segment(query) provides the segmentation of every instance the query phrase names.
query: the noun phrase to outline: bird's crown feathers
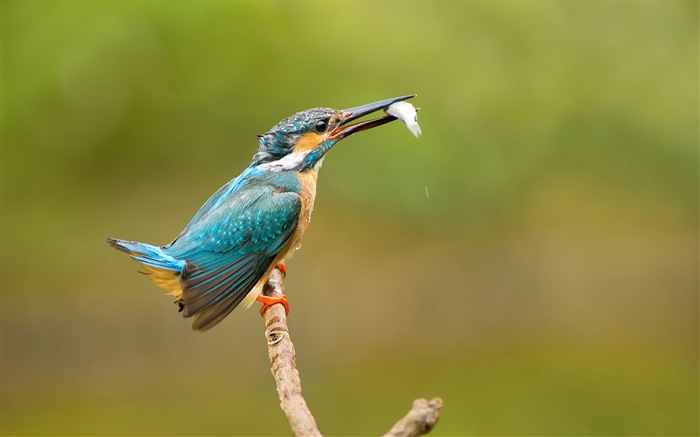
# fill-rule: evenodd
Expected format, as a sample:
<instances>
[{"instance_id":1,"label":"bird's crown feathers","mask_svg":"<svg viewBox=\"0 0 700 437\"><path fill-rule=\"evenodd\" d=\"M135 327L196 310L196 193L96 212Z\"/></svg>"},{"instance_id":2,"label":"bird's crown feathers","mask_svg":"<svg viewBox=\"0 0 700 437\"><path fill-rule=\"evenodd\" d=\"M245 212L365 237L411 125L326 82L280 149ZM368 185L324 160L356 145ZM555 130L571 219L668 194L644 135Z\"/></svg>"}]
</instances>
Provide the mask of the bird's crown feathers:
<instances>
[{"instance_id":1,"label":"bird's crown feathers","mask_svg":"<svg viewBox=\"0 0 700 437\"><path fill-rule=\"evenodd\" d=\"M323 108L319 107L310 109L296 113L284 119L271 128L264 134L258 136L259 149L253 159L253 165L276 160L281 158L291 152L294 146L301 136L307 133L323 131L326 129L326 124L321 124L339 111L329 108Z\"/></svg>"}]
</instances>

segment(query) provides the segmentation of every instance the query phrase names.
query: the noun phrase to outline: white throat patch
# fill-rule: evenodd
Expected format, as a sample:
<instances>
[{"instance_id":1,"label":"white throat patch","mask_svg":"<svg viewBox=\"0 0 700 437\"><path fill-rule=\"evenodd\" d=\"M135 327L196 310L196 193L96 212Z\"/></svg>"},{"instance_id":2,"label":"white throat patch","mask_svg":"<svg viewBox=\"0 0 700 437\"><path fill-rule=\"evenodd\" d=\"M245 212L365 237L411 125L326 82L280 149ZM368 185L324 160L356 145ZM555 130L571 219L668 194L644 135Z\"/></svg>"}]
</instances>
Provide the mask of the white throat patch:
<instances>
[{"instance_id":1,"label":"white throat patch","mask_svg":"<svg viewBox=\"0 0 700 437\"><path fill-rule=\"evenodd\" d=\"M303 161L309 152L310 151L304 151L302 152L294 152L287 155L278 160L270 162L265 163L258 166L258 168L278 172L285 170L291 170L298 167Z\"/></svg>"}]
</instances>

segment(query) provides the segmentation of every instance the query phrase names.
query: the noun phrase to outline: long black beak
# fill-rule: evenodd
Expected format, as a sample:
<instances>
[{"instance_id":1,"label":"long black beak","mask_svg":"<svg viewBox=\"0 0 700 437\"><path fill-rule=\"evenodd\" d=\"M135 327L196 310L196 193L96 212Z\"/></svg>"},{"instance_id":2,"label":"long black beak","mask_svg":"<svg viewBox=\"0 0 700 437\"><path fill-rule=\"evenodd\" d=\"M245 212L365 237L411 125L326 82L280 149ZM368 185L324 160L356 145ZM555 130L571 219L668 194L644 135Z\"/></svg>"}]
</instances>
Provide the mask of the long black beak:
<instances>
[{"instance_id":1,"label":"long black beak","mask_svg":"<svg viewBox=\"0 0 700 437\"><path fill-rule=\"evenodd\" d=\"M344 118L340 125L331 133L330 137L339 140L357 132L379 126L395 120L395 117L387 115L380 118L369 120L351 125L347 125L347 123L379 110L385 109L394 103L410 99L417 96L414 94L388 99L343 110L342 111Z\"/></svg>"}]
</instances>

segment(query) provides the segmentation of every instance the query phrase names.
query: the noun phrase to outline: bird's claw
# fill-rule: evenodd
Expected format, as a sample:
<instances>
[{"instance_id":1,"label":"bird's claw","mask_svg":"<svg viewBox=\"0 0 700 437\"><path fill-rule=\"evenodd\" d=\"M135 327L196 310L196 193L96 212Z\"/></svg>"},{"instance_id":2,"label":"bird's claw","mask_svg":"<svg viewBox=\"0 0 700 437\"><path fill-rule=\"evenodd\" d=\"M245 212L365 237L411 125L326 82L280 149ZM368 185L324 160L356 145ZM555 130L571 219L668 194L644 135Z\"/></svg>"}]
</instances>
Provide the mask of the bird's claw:
<instances>
[{"instance_id":1,"label":"bird's claw","mask_svg":"<svg viewBox=\"0 0 700 437\"><path fill-rule=\"evenodd\" d=\"M256 301L262 303L263 305L260 310L261 317L264 317L267 310L270 306L277 304L282 304L285 309L285 315L289 315L289 306L287 298L284 294L277 296L266 296L261 294L257 296Z\"/></svg>"},{"instance_id":2,"label":"bird's claw","mask_svg":"<svg viewBox=\"0 0 700 437\"><path fill-rule=\"evenodd\" d=\"M282 273L282 277L285 278L286 278L287 269L286 264L286 263L282 261L283 262L279 262L275 267Z\"/></svg>"}]
</instances>

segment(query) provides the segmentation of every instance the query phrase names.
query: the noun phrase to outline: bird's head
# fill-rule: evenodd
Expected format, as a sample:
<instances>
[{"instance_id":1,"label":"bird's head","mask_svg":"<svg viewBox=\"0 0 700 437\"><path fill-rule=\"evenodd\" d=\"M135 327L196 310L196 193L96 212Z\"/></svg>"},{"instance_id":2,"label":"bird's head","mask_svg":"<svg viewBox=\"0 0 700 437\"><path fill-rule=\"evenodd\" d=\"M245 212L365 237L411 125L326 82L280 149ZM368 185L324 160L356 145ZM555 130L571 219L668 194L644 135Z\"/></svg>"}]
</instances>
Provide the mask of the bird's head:
<instances>
[{"instance_id":1,"label":"bird's head","mask_svg":"<svg viewBox=\"0 0 700 437\"><path fill-rule=\"evenodd\" d=\"M357 132L385 124L397 119L392 116L386 115L382 117L353 124L349 123L368 114L386 108L394 103L415 97L415 95L407 95L343 110L337 110L329 108L315 108L296 113L280 122L263 135L259 135L259 150L253 158L251 166L261 166L276 171L288 170L303 171L314 168L322 159L327 151L331 149L337 142Z\"/></svg>"}]
</instances>

